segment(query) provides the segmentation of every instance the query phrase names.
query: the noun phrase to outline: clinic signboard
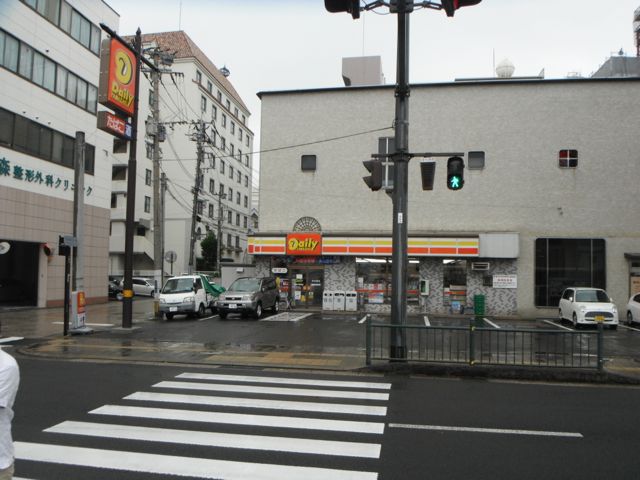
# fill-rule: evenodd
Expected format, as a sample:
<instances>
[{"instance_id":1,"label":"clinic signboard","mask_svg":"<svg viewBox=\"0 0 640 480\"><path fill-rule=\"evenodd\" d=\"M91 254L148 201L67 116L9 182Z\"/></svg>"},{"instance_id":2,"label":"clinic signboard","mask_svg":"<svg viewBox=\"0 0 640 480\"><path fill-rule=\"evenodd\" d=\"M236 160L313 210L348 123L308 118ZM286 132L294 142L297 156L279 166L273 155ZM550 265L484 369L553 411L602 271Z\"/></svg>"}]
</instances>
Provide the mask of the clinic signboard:
<instances>
[{"instance_id":1,"label":"clinic signboard","mask_svg":"<svg viewBox=\"0 0 640 480\"><path fill-rule=\"evenodd\" d=\"M287 235L286 244L286 255L307 255L318 256L322 254L322 236L318 233L291 233Z\"/></svg>"},{"instance_id":2,"label":"clinic signboard","mask_svg":"<svg viewBox=\"0 0 640 480\"><path fill-rule=\"evenodd\" d=\"M126 45L116 38L103 39L100 60L100 76L98 100L100 104L132 118L134 111L137 62L135 53Z\"/></svg>"}]
</instances>

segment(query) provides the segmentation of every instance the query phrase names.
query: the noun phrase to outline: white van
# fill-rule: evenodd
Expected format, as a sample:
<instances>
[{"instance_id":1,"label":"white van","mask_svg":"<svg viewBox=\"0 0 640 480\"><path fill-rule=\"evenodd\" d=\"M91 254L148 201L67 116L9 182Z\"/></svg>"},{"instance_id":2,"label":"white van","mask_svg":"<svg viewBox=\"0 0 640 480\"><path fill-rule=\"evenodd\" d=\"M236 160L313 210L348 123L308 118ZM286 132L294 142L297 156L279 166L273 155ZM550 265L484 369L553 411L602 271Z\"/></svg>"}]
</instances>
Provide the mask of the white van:
<instances>
[{"instance_id":1,"label":"white van","mask_svg":"<svg viewBox=\"0 0 640 480\"><path fill-rule=\"evenodd\" d=\"M175 314L186 314L191 317L196 316L200 317L204 316L206 308L210 308L213 314L215 310L214 302L217 297L212 290L212 285L199 275L182 275L169 278L165 283L159 295L159 307L160 311L169 320L173 318Z\"/></svg>"}]
</instances>

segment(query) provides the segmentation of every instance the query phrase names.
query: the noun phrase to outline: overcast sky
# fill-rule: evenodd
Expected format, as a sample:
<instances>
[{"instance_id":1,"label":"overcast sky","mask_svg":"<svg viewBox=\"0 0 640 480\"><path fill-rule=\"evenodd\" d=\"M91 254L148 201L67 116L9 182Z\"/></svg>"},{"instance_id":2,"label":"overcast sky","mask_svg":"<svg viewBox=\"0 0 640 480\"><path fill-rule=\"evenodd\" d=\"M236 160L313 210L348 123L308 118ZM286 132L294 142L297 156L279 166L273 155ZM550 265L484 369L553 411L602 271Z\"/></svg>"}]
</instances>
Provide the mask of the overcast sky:
<instances>
[{"instance_id":1,"label":"overcast sky","mask_svg":"<svg viewBox=\"0 0 640 480\"><path fill-rule=\"evenodd\" d=\"M364 13L355 21L347 13L331 14L325 10L323 0L106 0L120 15L119 34L133 34L139 26L143 33L184 30L219 68L225 65L232 72L229 78L251 111L249 125L256 135L255 148L259 147L260 102L255 94L260 91L342 86L341 57L380 55L387 83L395 83L396 41L396 16L387 14L387 7ZM588 76L612 54L622 49L627 55L635 55L633 32L633 13L640 5L640 0L484 0L479 5L458 10L454 18L448 18L443 11L424 9L415 11L410 18L410 82L415 83L452 81L456 78L493 76L493 66L507 57L515 66L514 76L538 75L544 68L545 78L562 78L573 72Z\"/></svg>"}]
</instances>

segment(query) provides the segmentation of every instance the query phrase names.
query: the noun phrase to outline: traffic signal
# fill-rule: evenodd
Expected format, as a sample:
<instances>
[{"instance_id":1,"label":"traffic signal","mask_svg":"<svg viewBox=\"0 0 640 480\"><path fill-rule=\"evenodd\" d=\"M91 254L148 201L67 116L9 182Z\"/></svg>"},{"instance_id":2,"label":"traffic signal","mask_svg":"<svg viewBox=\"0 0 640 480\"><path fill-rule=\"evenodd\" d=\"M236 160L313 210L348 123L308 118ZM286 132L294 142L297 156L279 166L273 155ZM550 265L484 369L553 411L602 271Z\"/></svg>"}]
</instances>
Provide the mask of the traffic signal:
<instances>
[{"instance_id":1,"label":"traffic signal","mask_svg":"<svg viewBox=\"0 0 640 480\"><path fill-rule=\"evenodd\" d=\"M482 0L441 0L441 4L446 13L447 17L453 17L456 10L462 7L475 5L479 4Z\"/></svg>"},{"instance_id":2,"label":"traffic signal","mask_svg":"<svg viewBox=\"0 0 640 480\"><path fill-rule=\"evenodd\" d=\"M459 190L463 188L464 182L464 170L465 166L462 157L455 156L448 159L447 168L447 187L451 190Z\"/></svg>"},{"instance_id":3,"label":"traffic signal","mask_svg":"<svg viewBox=\"0 0 640 480\"><path fill-rule=\"evenodd\" d=\"M351 14L353 19L359 18L360 14L360 0L325 0L325 6L326 10L333 13L340 12L347 12Z\"/></svg>"},{"instance_id":4,"label":"traffic signal","mask_svg":"<svg viewBox=\"0 0 640 480\"><path fill-rule=\"evenodd\" d=\"M420 163L422 186L422 190L433 190L436 162L430 161L424 161Z\"/></svg>"},{"instance_id":5,"label":"traffic signal","mask_svg":"<svg viewBox=\"0 0 640 480\"><path fill-rule=\"evenodd\" d=\"M371 160L363 161L364 166L372 175L363 177L363 180L372 191L377 191L382 188L384 172L383 170L382 161L379 159L373 159Z\"/></svg>"}]
</instances>

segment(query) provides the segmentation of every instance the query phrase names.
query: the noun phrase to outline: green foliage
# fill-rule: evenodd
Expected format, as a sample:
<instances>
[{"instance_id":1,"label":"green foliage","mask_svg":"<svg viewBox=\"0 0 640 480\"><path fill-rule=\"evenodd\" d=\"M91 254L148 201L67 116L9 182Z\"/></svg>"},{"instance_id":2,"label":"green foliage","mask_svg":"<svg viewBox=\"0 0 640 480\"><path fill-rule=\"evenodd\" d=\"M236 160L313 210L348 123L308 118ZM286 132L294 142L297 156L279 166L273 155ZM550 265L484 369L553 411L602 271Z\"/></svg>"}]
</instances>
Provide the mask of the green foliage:
<instances>
[{"instance_id":1,"label":"green foliage","mask_svg":"<svg viewBox=\"0 0 640 480\"><path fill-rule=\"evenodd\" d=\"M207 236L200 242L202 257L197 259L197 269L204 271L211 271L215 270L217 261L217 240L215 235L213 232L209 232Z\"/></svg>"}]
</instances>

